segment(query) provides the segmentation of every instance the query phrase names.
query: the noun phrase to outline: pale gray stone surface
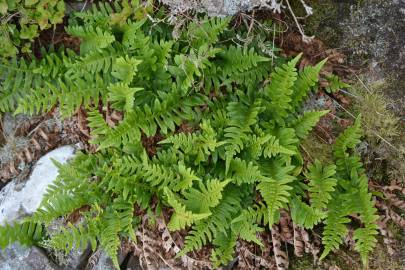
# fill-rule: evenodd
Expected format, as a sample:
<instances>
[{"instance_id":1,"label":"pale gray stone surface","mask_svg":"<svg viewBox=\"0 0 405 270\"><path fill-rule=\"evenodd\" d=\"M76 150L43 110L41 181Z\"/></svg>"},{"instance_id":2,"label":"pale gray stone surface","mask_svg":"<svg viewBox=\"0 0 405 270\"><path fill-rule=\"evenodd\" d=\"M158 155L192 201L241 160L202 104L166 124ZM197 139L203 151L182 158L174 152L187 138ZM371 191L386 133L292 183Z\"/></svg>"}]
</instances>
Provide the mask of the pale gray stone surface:
<instances>
[{"instance_id":1,"label":"pale gray stone surface","mask_svg":"<svg viewBox=\"0 0 405 270\"><path fill-rule=\"evenodd\" d=\"M52 161L53 159L61 163L65 163L70 158L74 155L74 148L71 146L63 146L52 151L39 159L34 168L29 178L26 182L20 182L12 181L0 191L0 226L7 222L10 223L34 212L39 206L43 196L45 194L47 186L55 180L58 174L57 168Z\"/></svg>"},{"instance_id":2,"label":"pale gray stone surface","mask_svg":"<svg viewBox=\"0 0 405 270\"><path fill-rule=\"evenodd\" d=\"M31 248L24 247L18 244L13 244L5 249L0 251L0 269L3 270L50 270L61 269L50 261L44 252L40 249L36 247L29 247Z\"/></svg>"}]
</instances>

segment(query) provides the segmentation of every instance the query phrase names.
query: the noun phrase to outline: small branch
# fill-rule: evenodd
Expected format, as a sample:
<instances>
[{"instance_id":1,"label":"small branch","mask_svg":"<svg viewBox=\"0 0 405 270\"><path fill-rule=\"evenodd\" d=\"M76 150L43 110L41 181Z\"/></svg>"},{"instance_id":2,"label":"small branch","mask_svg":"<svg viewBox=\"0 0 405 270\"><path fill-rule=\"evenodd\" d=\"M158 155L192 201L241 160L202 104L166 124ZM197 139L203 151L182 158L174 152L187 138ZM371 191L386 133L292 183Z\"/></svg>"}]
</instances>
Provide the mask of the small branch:
<instances>
[{"instance_id":1,"label":"small branch","mask_svg":"<svg viewBox=\"0 0 405 270\"><path fill-rule=\"evenodd\" d=\"M303 42L308 43L312 42L312 41L314 38L314 36L309 36L305 35L304 31L295 14L293 11L289 2L289 0L285 0L287 4L289 10L292 16L299 31L302 37Z\"/></svg>"}]
</instances>

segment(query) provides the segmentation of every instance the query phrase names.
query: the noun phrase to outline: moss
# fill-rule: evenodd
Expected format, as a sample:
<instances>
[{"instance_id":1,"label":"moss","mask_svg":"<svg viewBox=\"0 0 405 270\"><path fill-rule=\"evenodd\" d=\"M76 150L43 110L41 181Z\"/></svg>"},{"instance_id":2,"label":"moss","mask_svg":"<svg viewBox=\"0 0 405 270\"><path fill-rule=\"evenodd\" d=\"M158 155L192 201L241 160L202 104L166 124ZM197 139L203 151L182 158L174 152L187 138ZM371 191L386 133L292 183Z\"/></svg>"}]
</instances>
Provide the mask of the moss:
<instances>
[{"instance_id":1,"label":"moss","mask_svg":"<svg viewBox=\"0 0 405 270\"><path fill-rule=\"evenodd\" d=\"M405 158L405 143L402 138L405 136L405 132L400 124L400 119L390 108L394 101L382 93L385 93L387 84L382 80L366 86L360 83L353 86L351 91L356 97L350 110L357 114L362 114L362 121L366 139L368 144L367 149L364 154L364 163L368 171L369 177L381 183L388 183L394 179L405 181L405 165L403 161Z\"/></svg>"}]
</instances>

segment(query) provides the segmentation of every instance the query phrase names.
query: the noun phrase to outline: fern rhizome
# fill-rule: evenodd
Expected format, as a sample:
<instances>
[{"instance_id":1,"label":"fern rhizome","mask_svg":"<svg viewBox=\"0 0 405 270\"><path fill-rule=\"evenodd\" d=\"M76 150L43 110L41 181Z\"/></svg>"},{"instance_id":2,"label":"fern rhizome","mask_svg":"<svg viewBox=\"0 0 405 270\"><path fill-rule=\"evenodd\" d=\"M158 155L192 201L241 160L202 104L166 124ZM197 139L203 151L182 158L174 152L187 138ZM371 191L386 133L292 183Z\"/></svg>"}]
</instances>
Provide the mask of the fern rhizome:
<instances>
[{"instance_id":1,"label":"fern rhizome","mask_svg":"<svg viewBox=\"0 0 405 270\"><path fill-rule=\"evenodd\" d=\"M126 238L136 241L136 228L142 218L133 213L145 213L150 219L169 209L168 228L173 231L188 229L182 249L176 256L183 256L208 244L212 246L211 259L215 268L232 260L236 242L240 239L263 245L256 235L278 223L282 209L290 212L295 225L310 229L316 226L323 228L322 239L324 248L321 258L338 248L348 231L347 225L355 214L358 227L354 232L355 246L366 264L368 254L376 242L376 213L360 158L355 149L361 138L360 117L339 136L333 148L335 164L323 164L318 160L306 167L299 150L300 143L327 111L300 111L300 106L310 92L317 90L318 75L325 61L298 71L296 67L301 55L289 60L276 59L277 67L273 68L273 61L253 45L237 45L237 32L229 26L230 19L210 18L184 22L176 38L161 9L148 15L148 8L139 7L131 17L124 7L101 4L87 11L73 14L66 29L69 34L81 40L80 55L68 50L44 52L44 57L38 60L5 60L1 65L0 110L34 114L47 111L57 105L63 117L71 116L81 105L87 109L92 141L99 149L93 153L79 153L66 165L59 165L60 175L49 188L39 210L33 215L20 223L0 227L0 248L16 241L28 244L40 244L67 251L88 246L104 249L118 268L116 256L121 240ZM50 235L43 229L54 220L84 206L88 209L79 224L71 224ZM123 113L123 118L114 128L104 120L106 106ZM154 153L147 150L142 142L151 137L161 138Z\"/></svg>"}]
</instances>

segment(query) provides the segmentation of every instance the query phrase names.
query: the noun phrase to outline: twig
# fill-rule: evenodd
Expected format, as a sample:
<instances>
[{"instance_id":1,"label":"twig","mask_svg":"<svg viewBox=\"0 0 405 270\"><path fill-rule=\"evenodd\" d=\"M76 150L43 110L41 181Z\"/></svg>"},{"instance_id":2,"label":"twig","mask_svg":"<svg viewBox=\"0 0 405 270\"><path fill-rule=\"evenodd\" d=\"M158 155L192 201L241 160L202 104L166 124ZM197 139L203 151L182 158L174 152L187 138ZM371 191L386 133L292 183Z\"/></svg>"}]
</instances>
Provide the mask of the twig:
<instances>
[{"instance_id":1,"label":"twig","mask_svg":"<svg viewBox=\"0 0 405 270\"><path fill-rule=\"evenodd\" d=\"M293 11L289 2L289 0L285 0L287 4L289 10L292 16L299 31L302 37L303 42L308 43L309 43L313 40L314 36L309 36L305 35L304 31Z\"/></svg>"},{"instance_id":2,"label":"twig","mask_svg":"<svg viewBox=\"0 0 405 270\"><path fill-rule=\"evenodd\" d=\"M86 0L83 6L80 11L81 12L83 12L85 9L87 5L88 1L89 0Z\"/></svg>"}]
</instances>

